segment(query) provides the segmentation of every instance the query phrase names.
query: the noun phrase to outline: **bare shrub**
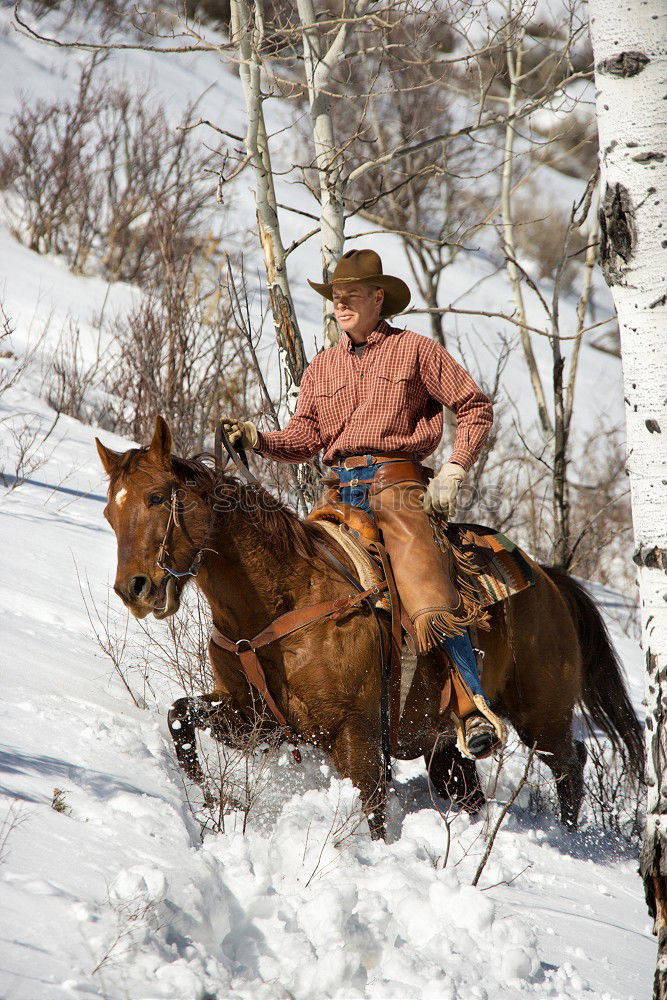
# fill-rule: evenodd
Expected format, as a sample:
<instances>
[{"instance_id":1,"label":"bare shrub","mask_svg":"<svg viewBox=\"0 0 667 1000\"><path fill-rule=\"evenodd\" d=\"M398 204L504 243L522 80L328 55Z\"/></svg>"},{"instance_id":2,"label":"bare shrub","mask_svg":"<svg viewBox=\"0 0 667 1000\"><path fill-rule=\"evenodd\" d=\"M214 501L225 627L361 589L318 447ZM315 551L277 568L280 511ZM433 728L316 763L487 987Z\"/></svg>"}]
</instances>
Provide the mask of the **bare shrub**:
<instances>
[{"instance_id":1,"label":"bare shrub","mask_svg":"<svg viewBox=\"0 0 667 1000\"><path fill-rule=\"evenodd\" d=\"M580 824L586 829L594 829L611 834L627 845L635 849L644 824L645 800L643 781L630 773L624 755L612 749L609 741L593 734L585 742L587 753L587 761L584 771L584 794ZM544 772L550 777L546 765L537 758L534 763L534 779L530 787L529 811L532 816L558 815L558 806L554 781L544 780Z\"/></svg>"},{"instance_id":2,"label":"bare shrub","mask_svg":"<svg viewBox=\"0 0 667 1000\"><path fill-rule=\"evenodd\" d=\"M58 813L65 815L71 815L71 808L66 799L67 790L58 787L54 787L52 797L51 808Z\"/></svg>"},{"instance_id":3,"label":"bare shrub","mask_svg":"<svg viewBox=\"0 0 667 1000\"><path fill-rule=\"evenodd\" d=\"M82 581L77 569L77 578L82 601L89 623L92 634L103 655L109 659L116 674L137 708L146 708L148 696L154 701L155 695L150 685L149 674L150 659L144 644L133 642L128 630L129 619L127 613L111 606L108 599L101 608L94 596L89 580ZM136 690L140 685L142 689L141 695Z\"/></svg>"},{"instance_id":4,"label":"bare shrub","mask_svg":"<svg viewBox=\"0 0 667 1000\"><path fill-rule=\"evenodd\" d=\"M7 487L10 492L22 485L33 476L35 472L47 462L56 445L54 444L49 452L45 451L45 447L49 442L58 422L59 414L56 414L49 426L45 430L41 419L36 414L20 414L12 415L8 422L9 426L8 436L10 442L7 452L9 462L0 473L0 482Z\"/></svg>"},{"instance_id":5,"label":"bare shrub","mask_svg":"<svg viewBox=\"0 0 667 1000\"><path fill-rule=\"evenodd\" d=\"M524 769L519 781L515 786L508 798L501 806L492 828L489 833L484 851L476 870L471 884L476 887L492 852L497 835L510 809L527 783L537 748L534 744L529 752Z\"/></svg>"},{"instance_id":6,"label":"bare shrub","mask_svg":"<svg viewBox=\"0 0 667 1000\"><path fill-rule=\"evenodd\" d=\"M27 365L29 359L27 355L22 358L18 357L12 345L12 340L15 330L12 320L5 308L4 303L0 300L0 398L19 381Z\"/></svg>"},{"instance_id":7,"label":"bare shrub","mask_svg":"<svg viewBox=\"0 0 667 1000\"><path fill-rule=\"evenodd\" d=\"M253 726L244 725L238 732L230 724L214 738L210 732L197 732L197 754L204 776L203 796L200 789L184 783L186 796L191 810L200 827L201 835L224 832L230 820L245 831L250 820L263 815L263 798L272 781L272 769L282 742L282 735L275 730L273 718L262 703L257 701ZM146 640L137 645L145 655L145 669L155 679L160 678L176 693L194 697L213 689L214 684L208 656L211 623L210 608L198 590L190 589L185 594L178 614L155 628L146 622L140 622L139 626Z\"/></svg>"},{"instance_id":8,"label":"bare shrub","mask_svg":"<svg viewBox=\"0 0 667 1000\"><path fill-rule=\"evenodd\" d=\"M156 933L163 927L160 918L160 905L163 901L161 897L156 899L145 892L139 892L130 899L118 898L110 890L106 901L111 921L104 938L94 940L98 950L93 959L96 963L90 974L102 976L115 967L126 967L145 945L147 933ZM105 988L104 995L109 995Z\"/></svg>"},{"instance_id":9,"label":"bare shrub","mask_svg":"<svg viewBox=\"0 0 667 1000\"><path fill-rule=\"evenodd\" d=\"M92 361L86 361L82 347L80 325L70 317L64 329L52 363L45 374L44 389L45 398L51 407L59 414L63 413L85 423L96 422L101 425L105 424L104 406L98 401L94 403L92 397L104 380L106 367L99 339L96 354Z\"/></svg>"},{"instance_id":10,"label":"bare shrub","mask_svg":"<svg viewBox=\"0 0 667 1000\"><path fill-rule=\"evenodd\" d=\"M27 819L29 814L25 804L14 800L10 804L0 824L0 865L4 864L8 857L10 852L9 841L14 833Z\"/></svg>"},{"instance_id":11,"label":"bare shrub","mask_svg":"<svg viewBox=\"0 0 667 1000\"><path fill-rule=\"evenodd\" d=\"M8 493L21 485L48 460L49 454L45 449L56 427L59 417L57 412L47 429L37 414L11 409L9 413L0 419L0 425L7 429L0 457L0 484L8 488ZM24 374L34 363L49 324L39 338L21 356L17 355L11 345L11 339L14 332L13 323L2 302L0 302L0 398L19 383Z\"/></svg>"},{"instance_id":12,"label":"bare shrub","mask_svg":"<svg viewBox=\"0 0 667 1000\"><path fill-rule=\"evenodd\" d=\"M563 256L563 250L569 219L562 213L562 208L533 191L516 198L515 219L515 236L516 242L523 255L534 263L537 277L541 280L547 279L554 280ZM585 240L582 233L574 239L561 278L561 288L564 293L572 292L579 273L580 254L585 248Z\"/></svg>"},{"instance_id":13,"label":"bare shrub","mask_svg":"<svg viewBox=\"0 0 667 1000\"><path fill-rule=\"evenodd\" d=\"M585 775L586 799L595 825L617 836L630 845L636 845L643 830L645 817L643 789L641 781L629 773L626 761L622 755L611 750L607 743L594 738L587 741L588 759Z\"/></svg>"},{"instance_id":14,"label":"bare shrub","mask_svg":"<svg viewBox=\"0 0 667 1000\"><path fill-rule=\"evenodd\" d=\"M164 110L147 93L133 94L125 87L94 79L99 57L93 57L82 69L75 99L33 103L25 100L11 122L9 145L0 156L0 181L14 234L36 252L62 254L73 271L84 273L100 271L113 280L139 281L153 270L198 252L209 256L217 241L205 230L214 201L211 181L205 180L216 159L216 152L204 152L188 130L169 126ZM184 124L191 118L192 107L186 112Z\"/></svg>"},{"instance_id":15,"label":"bare shrub","mask_svg":"<svg viewBox=\"0 0 667 1000\"><path fill-rule=\"evenodd\" d=\"M156 413L161 413L170 424L174 435L174 448L178 454L187 454L202 450L206 440L224 412L237 412L253 389L255 376L246 356L244 340L233 321L225 287L207 280L193 257L187 256L161 276L150 280L140 301L125 319L116 322L114 332L118 354L113 377L108 380L107 387L115 400L114 429L136 440L150 439Z\"/></svg>"},{"instance_id":16,"label":"bare shrub","mask_svg":"<svg viewBox=\"0 0 667 1000\"><path fill-rule=\"evenodd\" d=\"M631 595L636 596L636 567L628 557L628 549L632 542L632 517L629 486L626 470L626 449L624 432L619 428L600 426L585 436L579 459L573 465L571 472L572 489L571 494L572 556L570 571L587 580L592 580Z\"/></svg>"}]
</instances>

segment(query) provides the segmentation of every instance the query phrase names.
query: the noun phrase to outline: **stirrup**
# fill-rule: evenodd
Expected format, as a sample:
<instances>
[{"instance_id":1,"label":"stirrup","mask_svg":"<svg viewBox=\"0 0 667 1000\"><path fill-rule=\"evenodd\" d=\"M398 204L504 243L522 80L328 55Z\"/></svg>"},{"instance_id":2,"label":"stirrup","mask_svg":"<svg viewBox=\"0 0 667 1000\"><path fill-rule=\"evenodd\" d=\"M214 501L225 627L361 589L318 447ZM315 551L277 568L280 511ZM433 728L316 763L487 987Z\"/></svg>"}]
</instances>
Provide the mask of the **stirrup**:
<instances>
[{"instance_id":1,"label":"stirrup","mask_svg":"<svg viewBox=\"0 0 667 1000\"><path fill-rule=\"evenodd\" d=\"M470 697L475 709L462 718L452 712L451 717L455 724L457 735L457 746L462 755L473 760L483 759L489 756L505 742L507 734L505 723L492 711L483 696L470 693ZM495 733L496 739L489 749L480 755L473 752L468 745L465 721L472 715L478 713L491 724Z\"/></svg>"}]
</instances>

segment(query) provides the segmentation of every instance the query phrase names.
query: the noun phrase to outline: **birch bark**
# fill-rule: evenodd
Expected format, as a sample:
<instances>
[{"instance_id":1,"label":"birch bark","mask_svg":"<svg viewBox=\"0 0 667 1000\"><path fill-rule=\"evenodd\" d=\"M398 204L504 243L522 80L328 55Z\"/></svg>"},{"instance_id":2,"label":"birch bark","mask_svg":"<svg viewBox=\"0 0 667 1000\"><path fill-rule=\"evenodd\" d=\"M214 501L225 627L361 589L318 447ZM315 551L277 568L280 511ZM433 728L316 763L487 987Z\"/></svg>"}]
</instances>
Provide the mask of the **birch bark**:
<instances>
[{"instance_id":1,"label":"birch bark","mask_svg":"<svg viewBox=\"0 0 667 1000\"><path fill-rule=\"evenodd\" d=\"M648 906L659 942L653 997L667 999L667 211L667 131L665 127L665 97L667 93L666 16L663 0L629 0L621 6L606 0L590 0L590 24L594 55L602 183L600 260L616 305L620 326L627 427L628 471L630 480L642 619L642 637L647 673L647 818L640 864Z\"/></svg>"},{"instance_id":2,"label":"birch bark","mask_svg":"<svg viewBox=\"0 0 667 1000\"><path fill-rule=\"evenodd\" d=\"M330 98L327 91L335 65L343 55L350 32L354 30L354 18L362 14L368 5L368 0L362 0L353 6L349 16L342 20L330 44L326 45L321 29L317 25L313 0L296 0L302 28L305 73L308 91L311 121L320 193L320 214L322 269L322 281L329 281L336 264L342 255L344 242L344 190L342 176L343 154L336 146ZM325 300L325 339L329 345L338 340L338 330L330 303Z\"/></svg>"},{"instance_id":3,"label":"birch bark","mask_svg":"<svg viewBox=\"0 0 667 1000\"><path fill-rule=\"evenodd\" d=\"M247 0L231 0L231 37L237 48L239 59L239 68L247 115L246 150L254 172L256 211L260 241L264 255L268 287L282 371L285 377L288 411L293 411L298 395L298 389L307 361L290 290L286 265L285 247L282 243L270 153L263 110L263 97L261 87L261 62L260 49L263 38L263 4L258 0L250 6Z\"/></svg>"}]
</instances>

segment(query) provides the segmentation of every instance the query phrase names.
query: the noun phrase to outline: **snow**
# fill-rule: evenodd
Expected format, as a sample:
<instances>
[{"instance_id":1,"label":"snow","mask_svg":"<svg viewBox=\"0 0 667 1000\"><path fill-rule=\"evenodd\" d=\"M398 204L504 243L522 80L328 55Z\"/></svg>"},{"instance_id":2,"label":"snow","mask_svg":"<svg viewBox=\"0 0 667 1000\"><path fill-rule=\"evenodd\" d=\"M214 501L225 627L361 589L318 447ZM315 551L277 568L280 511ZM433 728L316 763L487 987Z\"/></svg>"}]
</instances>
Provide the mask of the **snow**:
<instances>
[{"instance_id":1,"label":"snow","mask_svg":"<svg viewBox=\"0 0 667 1000\"><path fill-rule=\"evenodd\" d=\"M18 386L0 398L0 462L10 474L0 493L0 518L3 693L0 702L0 995L12 1000L65 1000L98 996L121 1000L247 1000L389 998L421 1000L501 1000L514 997L638 1000L648 994L655 952L634 850L596 827L586 807L581 831L566 835L550 812L535 815L525 788L502 826L478 887L471 885L490 827L521 775L526 757L518 750L508 758L490 807L475 820L432 802L421 761L399 764L390 801L388 842L371 842L353 785L338 778L322 755L307 748L300 768L286 750L257 755L263 790L245 831L242 812L229 815L224 832L201 835L202 805L176 766L165 720L168 705L182 692L175 679L137 669L129 675L137 705L95 639L96 611L123 635L126 616L112 590L116 542L102 515L107 486L94 447L95 430L63 415L28 481L11 491L14 444L9 430L19 414L45 430L54 416L39 396L57 333L70 314L79 320L89 351L95 347L95 318L106 298L109 313L126 310L137 290L70 274L60 261L31 253L0 227L1 293L16 326L13 348L22 355L51 322L33 365ZM142 54L109 60L168 96L174 116L191 97L202 94L202 113L213 117L224 101L229 129L242 129L238 82L212 54L171 63ZM14 106L16 85L47 97L72 85L64 66L73 56L34 46L8 29L0 38L0 111L4 127ZM621 627L630 614L622 597L594 585L627 672L633 700L639 711L643 688L642 651ZM584 350L584 382L599 387L603 399L582 399L582 420L596 420L601 405L620 412L620 372L614 360ZM306 292L312 249L294 257L298 306L312 347L319 307ZM468 259L456 264L450 279L457 292L490 273L487 263ZM479 287L479 307L496 306L501 283L490 277ZM397 244L382 238L386 270L401 267ZM525 378L518 362L508 371L508 393L519 392ZM129 641L146 649L144 633L130 623ZM121 450L132 443L104 432L104 443ZM253 212L247 187L239 211ZM289 239L300 231L288 215ZM489 764L482 768L486 782L494 778ZM59 788L62 812L52 808Z\"/></svg>"}]
</instances>

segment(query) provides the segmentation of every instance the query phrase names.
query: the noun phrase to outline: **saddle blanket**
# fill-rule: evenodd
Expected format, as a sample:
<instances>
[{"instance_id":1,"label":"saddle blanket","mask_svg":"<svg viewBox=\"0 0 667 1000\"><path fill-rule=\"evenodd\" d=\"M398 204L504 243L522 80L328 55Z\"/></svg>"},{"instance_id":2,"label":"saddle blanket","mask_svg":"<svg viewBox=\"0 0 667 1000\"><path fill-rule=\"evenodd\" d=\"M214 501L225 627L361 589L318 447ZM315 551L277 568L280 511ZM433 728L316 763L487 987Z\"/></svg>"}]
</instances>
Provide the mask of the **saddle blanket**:
<instances>
[{"instance_id":1,"label":"saddle blanket","mask_svg":"<svg viewBox=\"0 0 667 1000\"><path fill-rule=\"evenodd\" d=\"M534 574L521 549L502 533L486 526L469 523L446 523L442 525L444 537L462 555L471 572L466 581L476 590L480 607L488 607L534 585Z\"/></svg>"}]
</instances>

